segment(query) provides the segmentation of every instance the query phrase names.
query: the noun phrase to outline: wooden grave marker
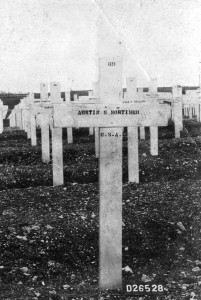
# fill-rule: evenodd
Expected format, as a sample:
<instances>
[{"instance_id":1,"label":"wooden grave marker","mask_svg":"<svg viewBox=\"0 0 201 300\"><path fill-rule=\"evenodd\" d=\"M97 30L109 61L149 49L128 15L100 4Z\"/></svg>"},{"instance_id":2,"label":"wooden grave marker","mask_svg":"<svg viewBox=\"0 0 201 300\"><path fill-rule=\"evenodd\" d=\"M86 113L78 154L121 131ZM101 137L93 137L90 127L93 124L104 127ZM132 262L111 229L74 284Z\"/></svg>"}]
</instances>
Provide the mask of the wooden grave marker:
<instances>
[{"instance_id":1,"label":"wooden grave marker","mask_svg":"<svg viewBox=\"0 0 201 300\"><path fill-rule=\"evenodd\" d=\"M73 144L73 128L71 127L67 127L67 143L71 144L72 142ZM71 99L70 98L70 92L65 92L65 99L66 103L70 103Z\"/></svg>"},{"instance_id":2,"label":"wooden grave marker","mask_svg":"<svg viewBox=\"0 0 201 300\"><path fill-rule=\"evenodd\" d=\"M134 182L139 183L139 166L138 145L138 127L127 127L128 150L128 182ZM131 101L136 100L137 96L137 81L135 77L130 77L126 78L126 84L127 92L126 99Z\"/></svg>"},{"instance_id":3,"label":"wooden grave marker","mask_svg":"<svg viewBox=\"0 0 201 300\"><path fill-rule=\"evenodd\" d=\"M42 162L45 163L49 163L50 159L50 135L49 137L50 131L50 115L52 111L52 110L49 97L48 96L48 84L46 83L41 83L40 86L40 93L41 105L39 117L39 121L41 129L41 137L42 157Z\"/></svg>"},{"instance_id":4,"label":"wooden grave marker","mask_svg":"<svg viewBox=\"0 0 201 300\"><path fill-rule=\"evenodd\" d=\"M122 60L119 56L110 58L102 58L99 60L100 72L99 80L100 86L100 94L101 104L85 104L71 103L68 108L65 104L54 105L53 114L54 112L53 126L56 130L65 127L85 127L89 124L94 127L100 127L99 182L99 196L100 200L99 205L99 289L117 289L122 287L122 147L123 127L154 126L167 126L169 111L167 105L154 105L150 103L142 105L136 104L122 104L121 96L122 82ZM58 152L57 156L60 161L62 154ZM58 183L54 181L54 186Z\"/></svg>"},{"instance_id":5,"label":"wooden grave marker","mask_svg":"<svg viewBox=\"0 0 201 300\"><path fill-rule=\"evenodd\" d=\"M62 134L62 127L58 128L59 127L55 128L53 125L52 130L52 154L53 174L53 186L62 185L64 181L63 170L63 155ZM61 95L60 84L55 82L50 84L50 88L51 100L52 103L62 103L61 99ZM65 127L70 127L68 126L62 126Z\"/></svg>"},{"instance_id":6,"label":"wooden grave marker","mask_svg":"<svg viewBox=\"0 0 201 300\"><path fill-rule=\"evenodd\" d=\"M152 156L157 156L158 154L158 127L154 126L150 126L150 152ZM156 78L152 78L150 84L150 86L149 90L150 94L156 94L157 92L157 80Z\"/></svg>"},{"instance_id":7,"label":"wooden grave marker","mask_svg":"<svg viewBox=\"0 0 201 300\"><path fill-rule=\"evenodd\" d=\"M145 140L145 127L144 126L140 126L140 140ZM143 96L143 88L138 88L138 94L141 99Z\"/></svg>"},{"instance_id":8,"label":"wooden grave marker","mask_svg":"<svg viewBox=\"0 0 201 300\"><path fill-rule=\"evenodd\" d=\"M40 98L42 102L49 102L48 95L48 84L46 83L41 83L40 86Z\"/></svg>"},{"instance_id":9,"label":"wooden grave marker","mask_svg":"<svg viewBox=\"0 0 201 300\"><path fill-rule=\"evenodd\" d=\"M180 138L180 131L183 130L183 125L182 108L182 87L178 86L173 86L172 89L172 95L173 99L172 104L172 116L174 123L175 134L175 138Z\"/></svg>"}]
</instances>

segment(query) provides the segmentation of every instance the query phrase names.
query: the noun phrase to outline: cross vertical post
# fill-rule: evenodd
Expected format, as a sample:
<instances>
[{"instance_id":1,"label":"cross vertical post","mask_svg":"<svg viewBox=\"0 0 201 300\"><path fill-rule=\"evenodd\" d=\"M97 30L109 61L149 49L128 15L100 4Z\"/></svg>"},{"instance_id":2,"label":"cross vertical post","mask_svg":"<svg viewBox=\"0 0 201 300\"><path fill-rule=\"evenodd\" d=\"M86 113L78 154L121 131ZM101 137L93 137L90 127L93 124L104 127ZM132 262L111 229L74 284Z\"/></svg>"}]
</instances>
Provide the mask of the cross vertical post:
<instances>
[{"instance_id":1,"label":"cross vertical post","mask_svg":"<svg viewBox=\"0 0 201 300\"><path fill-rule=\"evenodd\" d=\"M127 129L128 149L128 181L130 182L134 182L139 183L139 169L138 148L138 127L128 127ZM128 101L136 98L137 92L137 81L135 77L130 77L126 78L127 98Z\"/></svg>"},{"instance_id":2,"label":"cross vertical post","mask_svg":"<svg viewBox=\"0 0 201 300\"><path fill-rule=\"evenodd\" d=\"M67 143L73 143L73 131L72 127L68 127L67 130ZM71 97L70 92L65 92L65 100L67 104L70 103L71 99L69 98Z\"/></svg>"},{"instance_id":3,"label":"cross vertical post","mask_svg":"<svg viewBox=\"0 0 201 300\"><path fill-rule=\"evenodd\" d=\"M122 287L122 145L123 127L112 127L110 128L100 128L100 143L99 166L99 188L100 192L99 215L99 289L105 289L110 288L117 289ZM122 87L122 60L119 56L115 58L100 58L99 78L100 82L100 98L103 103L108 104L121 102L120 95Z\"/></svg>"},{"instance_id":4,"label":"cross vertical post","mask_svg":"<svg viewBox=\"0 0 201 300\"><path fill-rule=\"evenodd\" d=\"M62 132L62 128L56 128L52 127L52 153L53 173L53 186L63 185L64 181L63 168L63 153ZM60 83L56 82L51 82L50 85L51 103L62 103L61 92Z\"/></svg>"},{"instance_id":5,"label":"cross vertical post","mask_svg":"<svg viewBox=\"0 0 201 300\"><path fill-rule=\"evenodd\" d=\"M31 131L31 144L32 146L36 146L37 144L36 129L36 120L35 115L32 115L31 113L30 125L31 129L30 127Z\"/></svg>"},{"instance_id":6,"label":"cross vertical post","mask_svg":"<svg viewBox=\"0 0 201 300\"><path fill-rule=\"evenodd\" d=\"M53 186L56 186L63 185L64 181L63 170L63 157L62 138L62 128L52 128L52 155L53 173Z\"/></svg>"},{"instance_id":7,"label":"cross vertical post","mask_svg":"<svg viewBox=\"0 0 201 300\"><path fill-rule=\"evenodd\" d=\"M151 127L150 128L150 151L151 155L156 156L158 155L158 127L153 126ZM155 93L157 93L157 80L156 78L152 78L151 80L150 87L149 92L150 90L150 94Z\"/></svg>"},{"instance_id":8,"label":"cross vertical post","mask_svg":"<svg viewBox=\"0 0 201 300\"><path fill-rule=\"evenodd\" d=\"M42 162L47 163L50 161L50 147L49 130L49 115L45 113L43 113L40 115L41 131L41 135L42 153Z\"/></svg>"},{"instance_id":9,"label":"cross vertical post","mask_svg":"<svg viewBox=\"0 0 201 300\"><path fill-rule=\"evenodd\" d=\"M174 125L175 133L175 138L180 138L180 132L183 128L182 108L182 88L177 86L173 86L172 89L172 95L173 99L172 108Z\"/></svg>"}]
</instances>

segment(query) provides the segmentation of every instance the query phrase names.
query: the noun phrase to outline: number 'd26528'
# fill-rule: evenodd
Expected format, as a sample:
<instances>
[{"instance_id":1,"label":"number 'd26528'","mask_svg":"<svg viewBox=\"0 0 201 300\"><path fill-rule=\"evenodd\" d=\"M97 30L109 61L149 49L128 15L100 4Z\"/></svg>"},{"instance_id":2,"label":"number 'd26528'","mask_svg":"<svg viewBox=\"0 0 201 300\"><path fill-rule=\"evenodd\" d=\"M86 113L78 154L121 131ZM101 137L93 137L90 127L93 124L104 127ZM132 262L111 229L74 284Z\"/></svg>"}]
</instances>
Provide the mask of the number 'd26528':
<instances>
[{"instance_id":1,"label":"number 'd26528'","mask_svg":"<svg viewBox=\"0 0 201 300\"><path fill-rule=\"evenodd\" d=\"M127 284L126 287L126 292L129 293L135 294L139 293L148 294L153 294L162 293L164 292L164 288L162 284L132 284L134 285Z\"/></svg>"}]
</instances>

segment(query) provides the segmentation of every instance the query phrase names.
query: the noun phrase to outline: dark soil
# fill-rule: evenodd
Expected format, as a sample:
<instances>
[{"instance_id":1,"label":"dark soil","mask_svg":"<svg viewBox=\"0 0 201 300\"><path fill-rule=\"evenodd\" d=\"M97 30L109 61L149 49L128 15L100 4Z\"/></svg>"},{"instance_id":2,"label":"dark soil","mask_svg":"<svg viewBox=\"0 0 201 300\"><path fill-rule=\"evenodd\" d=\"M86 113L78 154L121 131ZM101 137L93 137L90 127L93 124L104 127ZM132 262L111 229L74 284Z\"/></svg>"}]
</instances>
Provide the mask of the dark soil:
<instances>
[{"instance_id":1,"label":"dark soil","mask_svg":"<svg viewBox=\"0 0 201 300\"><path fill-rule=\"evenodd\" d=\"M0 136L0 248L0 299L6 300L23 299L43 300L77 299L107 299L150 299L146 297L126 297L122 291L98 291L98 228L99 220L98 211L99 207L98 190L98 161L94 154L94 137L88 136L88 130L74 130L74 144L68 145L66 141L66 131L63 132L64 176L64 186L52 187L52 163L44 164L41 160L40 134L38 130L38 147L32 147L24 132L19 130L7 131ZM124 135L123 160L123 246L123 283L140 281L163 282L168 289L167 295L159 296L151 299L201 299L201 157L201 124L187 120L180 139L174 139L174 128L171 122L167 128L159 128L159 155L153 158L149 152L149 132L146 128L146 140L139 142L140 176L140 184L128 183L127 168L127 145L126 129Z\"/></svg>"}]
</instances>

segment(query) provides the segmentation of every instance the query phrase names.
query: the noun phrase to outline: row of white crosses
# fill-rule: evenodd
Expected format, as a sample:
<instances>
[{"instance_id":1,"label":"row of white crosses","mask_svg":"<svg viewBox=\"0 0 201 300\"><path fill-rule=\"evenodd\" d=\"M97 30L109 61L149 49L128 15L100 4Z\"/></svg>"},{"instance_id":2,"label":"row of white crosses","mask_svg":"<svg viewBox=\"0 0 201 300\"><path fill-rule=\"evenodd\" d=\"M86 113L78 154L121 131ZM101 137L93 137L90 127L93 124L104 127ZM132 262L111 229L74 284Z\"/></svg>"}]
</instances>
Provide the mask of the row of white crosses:
<instances>
[{"instance_id":1,"label":"row of white crosses","mask_svg":"<svg viewBox=\"0 0 201 300\"><path fill-rule=\"evenodd\" d=\"M41 83L41 93L42 109L41 107L40 100L35 100L38 105L32 111L31 120L33 120L33 116L40 116L41 120L37 122L41 125L42 150L42 162L50 162L49 139L49 125L52 129L52 106L48 105L49 100L47 100L48 96L47 85ZM138 143L138 130L136 129L135 135L135 139L130 137L131 134L128 128L128 182L134 182L139 183L139 172ZM128 96L124 101L131 104L138 103L149 103L152 101L156 102L156 95L152 93L145 94L141 93L137 96L136 90L136 80L133 78L127 78L127 92ZM94 89L94 93L88 96L80 97L80 99L73 102L79 104L96 104L101 101L98 97L98 82L94 82L93 85ZM158 155L158 127L151 127L150 132L150 145L152 155ZM99 128L95 126L95 153L96 157L99 157ZM63 176L58 177L56 172L56 176L53 175L53 185L63 185ZM33 134L31 134L32 140L32 145L35 145L36 141L35 126L34 121L32 121L33 126L31 126ZM66 94L66 105L70 104L70 96ZM153 90L153 85L156 86L156 80L153 80L151 86L150 90ZM58 99L59 95L59 89L58 94L54 100L52 97L52 103L54 103L56 98ZM68 126L67 130L71 130L70 136L72 136L72 126L70 129ZM136 143L136 147L132 147L132 143ZM53 165L53 170L57 170L57 167ZM152 96L152 100L149 99L151 94ZM53 89L54 89L54 85L51 85ZM144 130L144 127L140 127L140 128ZM49 114L49 119L47 115L47 114ZM155 98L153 100L153 95ZM58 180L61 178L61 181ZM69 132L68 135L69 138Z\"/></svg>"},{"instance_id":2,"label":"row of white crosses","mask_svg":"<svg viewBox=\"0 0 201 300\"><path fill-rule=\"evenodd\" d=\"M143 93L143 88L138 88L138 93L137 90L136 77L132 78L127 78L127 91L124 95L123 102L128 103L139 103L150 102L150 97L155 99L156 102L160 103L164 103L164 101L171 103L171 113L170 118L171 116L173 120L175 125L175 137L178 138L180 137L180 132L183 128L182 113L182 91L181 87L175 86L172 87L172 93L157 93L157 79L155 78L151 80L150 85L149 92ZM158 135L156 129L150 128L150 147L151 147L150 151L152 155L158 155L157 145L152 142L158 139ZM145 131L144 127L140 127L140 139L145 139ZM130 100L134 98L136 100Z\"/></svg>"},{"instance_id":3,"label":"row of white crosses","mask_svg":"<svg viewBox=\"0 0 201 300\"><path fill-rule=\"evenodd\" d=\"M62 103L63 99L61 98L60 85L60 84L56 82L52 82L51 84L50 82L50 89L51 95L52 96L48 97L48 85L44 83L43 82L40 86L40 92L41 96L40 99L33 99L33 101L30 106L30 116L31 138L31 144L34 146L38 145L37 144L36 133L36 129L37 125L42 128L41 129L41 135L43 140L43 125L45 121L47 122L48 130L47 138L48 137L49 139L49 127L51 130L52 126L52 113L53 103ZM43 158L43 150L42 152L42 160ZM49 157L48 160L49 162Z\"/></svg>"},{"instance_id":4,"label":"row of white crosses","mask_svg":"<svg viewBox=\"0 0 201 300\"><path fill-rule=\"evenodd\" d=\"M30 117L30 104L32 103L34 95L30 93L30 94L25 97L26 98L21 99L19 104L15 106L10 115L9 116L10 123L10 127L16 127L20 129L25 130L25 133L26 131L29 139L31 134L29 123Z\"/></svg>"},{"instance_id":5,"label":"row of white crosses","mask_svg":"<svg viewBox=\"0 0 201 300\"><path fill-rule=\"evenodd\" d=\"M158 126L167 126L170 112L168 105L155 103L155 98L150 97L150 103L136 104L132 104L122 103L122 61L121 57L114 57L110 58L100 58L99 63L99 95L100 103L88 104L73 103L63 104L55 104L53 108L53 126L52 130L54 151L53 152L53 177L54 185L59 185L63 180L62 134L62 127L96 127L99 132L99 196L100 194L99 225L99 285L100 289L116 289L122 287L122 155L123 127L128 127L128 142L130 145L130 155L134 158L135 154L138 150L137 137L137 130L139 126L149 126L156 131Z\"/></svg>"},{"instance_id":6,"label":"row of white crosses","mask_svg":"<svg viewBox=\"0 0 201 300\"><path fill-rule=\"evenodd\" d=\"M151 134L151 139L154 143L156 149L158 144L157 133L158 129L156 125L164 125L164 107L157 105L156 96L152 94L142 98L140 104L136 95L127 96L127 102L130 101L130 104L122 104L122 100L120 96L115 98L115 102L122 107L113 106L103 106L103 104L97 104L97 99L94 98L91 102L87 99L82 99L82 104L74 102L70 104L70 97L66 95L67 102L63 104L60 95L60 89L58 89L58 84L53 83L51 86L51 106L48 97L47 86L44 84L41 85L41 99L39 100L32 98L32 104L29 105L30 133L33 145L35 144L36 136L35 132L36 128L36 119L39 115L38 123L40 124L42 133L42 158L44 162L49 162L49 126L52 127L52 145L53 167L53 185L58 185L63 184L63 169L62 146L62 127L72 128L73 127L88 127L92 117L94 117L93 124L97 133L97 141L96 145L98 156L101 150L107 149L111 145L106 143L107 139L115 137L113 142L116 146L122 144L123 127L130 125L128 128L128 149L129 181L139 182L138 151L138 126L142 125L151 126L151 133L155 132L155 140L153 134ZM58 122L58 119L52 119L52 109L54 103L58 103L56 113L60 107L60 116L59 118L62 123L58 129L57 125L54 129L54 123ZM102 92L102 99L101 96L101 81L95 85L99 85L100 93L100 99L104 104L104 100L108 99L108 93ZM81 123L71 117L73 107L77 109L76 111ZM103 130L102 127L113 126L112 118L116 119L115 128ZM100 171L102 166L102 161L108 160L108 157L100 154ZM102 77L102 91L109 89L105 83ZM102 170L100 173L100 191L102 186L101 179L105 182ZM102 282L100 278L100 285L104 287L106 281L103 277ZM139 119L139 111L136 107L136 102L141 111L141 119ZM166 121L170 115L166 108ZM153 106L155 114L150 115L150 108L153 113ZM65 125L65 113L68 118ZM117 159L121 151L118 149ZM121 65L117 60L114 64ZM107 114L108 108L112 114ZM102 145L98 142L105 140ZM114 143L117 137L118 144ZM128 86L128 95L129 95L130 88ZM110 163L114 162L113 156ZM156 113L158 118L155 121ZM115 97L111 94L111 99ZM104 271L101 276L104 277ZM103 115L99 116L102 111ZM106 259L103 256L103 261ZM137 120L133 119L134 116ZM106 166L103 170L107 169ZM105 263L103 263L105 268Z\"/></svg>"},{"instance_id":7,"label":"row of white crosses","mask_svg":"<svg viewBox=\"0 0 201 300\"><path fill-rule=\"evenodd\" d=\"M63 99L61 98L60 83L51 82L50 87L51 96L48 98L48 85L45 83L41 83L40 88L40 99L35 99L33 93L30 93L28 96L21 100L19 104L15 106L10 116L9 115L11 127L19 127L20 129L24 129L27 133L27 137L31 139L31 145L36 147L37 143L36 132L36 127L41 127L42 135L42 146L43 150L49 148L49 128L52 129L52 113L53 103L63 102ZM42 160L45 162L49 162L49 150L45 150L45 154L42 150ZM67 128L67 133L68 143L72 143L72 128ZM70 93L65 92L66 101L70 101ZM48 146L46 145L48 140Z\"/></svg>"},{"instance_id":8,"label":"row of white crosses","mask_svg":"<svg viewBox=\"0 0 201 300\"><path fill-rule=\"evenodd\" d=\"M3 131L3 119L5 119L7 114L8 108L8 106L3 104L3 102L4 101L0 100L0 135Z\"/></svg>"},{"instance_id":9,"label":"row of white crosses","mask_svg":"<svg viewBox=\"0 0 201 300\"><path fill-rule=\"evenodd\" d=\"M125 92L122 99L123 103L141 103L150 102L150 97L156 97L155 101L161 102L165 99L169 100L172 104L172 115L177 116L174 117L175 129L175 137L180 137L180 130L182 130L182 108L181 101L179 101L178 96L177 87L173 87L173 93L157 93L157 78L152 79L150 84L149 93L143 93L143 88L139 88L137 93L137 83L135 77L130 77L126 79L126 84L127 92ZM98 103L99 99L98 98L98 82L93 82L93 93L89 92L89 96L82 96L78 97L75 93L74 98L74 103ZM158 132L157 128L150 128L150 150L151 154L155 156L158 155ZM129 178L129 182L139 182L139 172L137 172L137 160L138 162L137 151L135 159L136 168L133 168L133 163L129 160L128 168ZM96 126L95 131L95 152L97 158L99 155L99 146L98 129ZM140 139L145 139L145 127L140 127ZM130 148L130 145L128 145L128 153ZM134 174L134 169L136 170L135 175ZM129 159L132 156L128 155ZM91 128L93 134L93 128Z\"/></svg>"},{"instance_id":10,"label":"row of white crosses","mask_svg":"<svg viewBox=\"0 0 201 300\"><path fill-rule=\"evenodd\" d=\"M41 99L34 99L34 95L30 94L26 98L22 100L20 104L15 107L16 119L17 126L26 131L29 139L30 137L32 146L36 146L37 142L36 135L36 123L41 127L42 153L42 161L47 164L50 160L49 128L52 128L52 111L54 103L64 103L60 96L60 83L51 83L50 85L51 97L48 97L48 85L43 82L40 86ZM139 103L137 104L149 103L153 101L157 103L156 94L152 92L156 87L156 80L151 81L150 93L143 94L142 88L137 94L136 79L132 77L127 79L127 97L123 99L123 102L133 104ZM133 143L138 144L138 128L135 132L135 139L130 137L131 134L128 127L128 181L139 183L139 168L138 147L132 147ZM74 103L96 104L101 101L98 96L99 83L94 81L93 85L94 91L88 96L82 97L78 100L75 100ZM150 129L150 149L152 155L158 155L158 128L152 126ZM99 157L99 128L95 126L95 153L96 157ZM59 177L56 174L53 178L53 185L63 185L63 176ZM68 142L72 143L73 138L72 133L72 127L68 127L67 132ZM65 96L66 100L66 105L70 103L70 93L66 92ZM140 132L144 132L144 127L140 126ZM57 167L53 165L53 170L57 170Z\"/></svg>"},{"instance_id":11,"label":"row of white crosses","mask_svg":"<svg viewBox=\"0 0 201 300\"><path fill-rule=\"evenodd\" d=\"M183 117L187 117L191 119L195 117L198 122L201 122L201 88L199 87L198 89L194 90L186 90L186 94L182 94L182 87L180 86L173 86L172 89L172 96L171 93L158 93L162 99L160 100L168 102L171 104L172 114L172 118L175 124L175 137L180 137L179 128L183 129Z\"/></svg>"},{"instance_id":12,"label":"row of white crosses","mask_svg":"<svg viewBox=\"0 0 201 300\"><path fill-rule=\"evenodd\" d=\"M183 116L185 117L189 117L190 119L195 118L199 122L201 122L201 88L199 87L198 89L194 90L190 90L186 91L186 94L182 96L183 108Z\"/></svg>"}]
</instances>

